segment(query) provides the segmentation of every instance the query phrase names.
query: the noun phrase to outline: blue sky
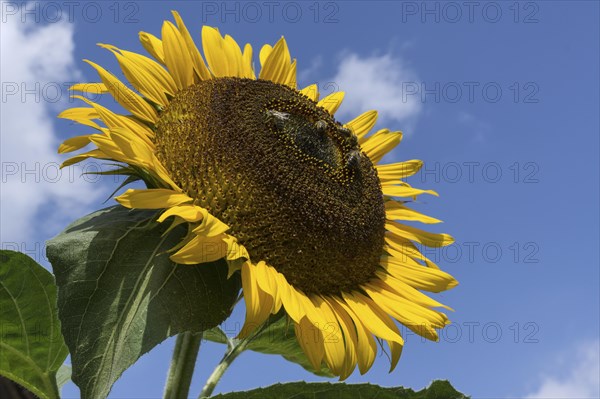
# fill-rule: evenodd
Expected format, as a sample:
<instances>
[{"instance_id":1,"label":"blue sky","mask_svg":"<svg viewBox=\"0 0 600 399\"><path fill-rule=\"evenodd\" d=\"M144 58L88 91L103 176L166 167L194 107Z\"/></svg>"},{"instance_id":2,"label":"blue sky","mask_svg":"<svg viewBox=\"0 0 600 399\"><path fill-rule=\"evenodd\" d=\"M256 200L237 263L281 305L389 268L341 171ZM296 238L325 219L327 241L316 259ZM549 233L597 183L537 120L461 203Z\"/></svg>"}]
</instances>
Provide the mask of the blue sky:
<instances>
[{"instance_id":1,"label":"blue sky","mask_svg":"<svg viewBox=\"0 0 600 399\"><path fill-rule=\"evenodd\" d=\"M58 141L85 131L55 118L56 114L70 105L61 82L98 80L82 59L86 57L117 72L118 66L110 54L94 45L100 41L135 51L143 51L136 37L140 29L159 35L163 19L170 19L170 9L178 10L196 39L203 24L209 24L258 49L284 35L298 64L300 86L318 82L322 94L341 89L348 94L337 116L343 121L371 108L381 109L378 126L404 131L405 139L387 160L424 159L425 169L408 181L414 185L438 191L441 197L422 199L415 207L445 221L432 229L453 234L457 242L448 249L429 254L460 281L459 287L438 297L456 310L439 343L423 342L413 334L409 336L397 371L387 374L388 360L382 355L368 375L353 374L347 382L369 382L389 386L402 385L420 389L434 379L449 379L457 388L475 398L598 397L599 393L599 174L599 3L591 1L485 2L293 2L289 3L155 2L69 4L65 2L28 3L29 14L12 7L16 2L2 3L2 244L4 249L21 249L44 263L43 242L62 230L67 223L99 207L115 187L113 180L83 181L77 173L57 175L51 165L62 160L55 152ZM278 357L246 353L235 362L217 387L217 392L248 389L286 381L319 379ZM111 397L160 397L173 344L171 339L146 355L116 383ZM202 346L191 394L196 395L222 353L223 347L207 343ZM63 392L66 398L78 397L77 387L70 383ZM231 320L240 320L242 313L238 308ZM34 222L40 214L47 220L41 225Z\"/></svg>"}]
</instances>

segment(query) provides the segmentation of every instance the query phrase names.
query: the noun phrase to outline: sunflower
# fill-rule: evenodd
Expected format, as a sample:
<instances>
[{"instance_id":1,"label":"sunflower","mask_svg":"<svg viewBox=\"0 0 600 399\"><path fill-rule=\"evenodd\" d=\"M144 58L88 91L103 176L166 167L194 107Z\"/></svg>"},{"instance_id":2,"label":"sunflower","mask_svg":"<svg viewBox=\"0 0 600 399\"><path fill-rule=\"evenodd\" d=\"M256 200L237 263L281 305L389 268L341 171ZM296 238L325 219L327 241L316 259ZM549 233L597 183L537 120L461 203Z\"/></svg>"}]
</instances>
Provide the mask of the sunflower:
<instances>
[{"instance_id":1,"label":"sunflower","mask_svg":"<svg viewBox=\"0 0 600 399\"><path fill-rule=\"evenodd\" d=\"M113 172L129 176L124 183L142 179L146 189L130 189L115 199L126 208L161 210L157 222L188 226L186 237L171 251L170 259L179 264L196 264L226 259L231 274L240 272L247 316L239 337L248 337L272 315L284 311L294 327L298 341L315 370L324 364L343 380L357 367L363 374L373 365L378 343L388 342L391 355L391 371L398 362L404 342L395 320L423 337L438 341L437 330L450 322L438 308L448 308L422 293L445 291L458 283L420 253L417 244L436 248L454 242L447 234L433 234L397 221L436 223L440 221L409 208L406 203L417 196L437 193L412 187L401 180L418 172L423 162L416 160L380 165L381 158L401 142L402 133L385 129L369 134L376 122L377 111L368 111L343 125L333 118L345 95L339 91L320 99L316 84L297 90L296 67L283 37L273 45L265 44L259 53L260 73L256 76L251 45L246 44L242 50L230 35L222 36L218 30L204 25L201 33L203 58L178 13L173 12L175 23L164 21L160 38L141 31L140 42L152 58L105 44L99 45L113 53L133 90L101 66L86 60L97 72L101 82L73 85L72 90L87 93L109 93L130 115L118 114L83 96L74 95L88 105L69 109L58 116L96 129L95 133L68 139L58 148L61 153L73 152L93 143L95 148L66 160L64 167L92 157L117 162Z\"/></svg>"}]
</instances>

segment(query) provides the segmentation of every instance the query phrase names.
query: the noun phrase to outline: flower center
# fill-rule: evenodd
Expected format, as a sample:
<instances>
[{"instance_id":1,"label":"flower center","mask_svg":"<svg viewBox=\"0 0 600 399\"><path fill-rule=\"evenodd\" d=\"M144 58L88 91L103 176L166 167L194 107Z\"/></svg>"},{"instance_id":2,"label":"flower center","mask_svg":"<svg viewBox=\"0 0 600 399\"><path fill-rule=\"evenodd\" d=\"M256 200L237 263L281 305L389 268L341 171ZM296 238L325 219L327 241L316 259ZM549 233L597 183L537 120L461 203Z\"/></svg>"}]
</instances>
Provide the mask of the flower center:
<instances>
[{"instance_id":1,"label":"flower center","mask_svg":"<svg viewBox=\"0 0 600 399\"><path fill-rule=\"evenodd\" d=\"M246 247L254 263L263 260L283 274L291 285L307 294L334 294L355 289L372 278L378 266L384 242L385 209L379 179L369 158L361 152L355 136L341 125L325 110L296 90L269 81L232 78L220 78L201 82L178 93L161 115L156 132L157 156L171 174L173 180L202 206L231 227L230 234Z\"/></svg>"}]
</instances>

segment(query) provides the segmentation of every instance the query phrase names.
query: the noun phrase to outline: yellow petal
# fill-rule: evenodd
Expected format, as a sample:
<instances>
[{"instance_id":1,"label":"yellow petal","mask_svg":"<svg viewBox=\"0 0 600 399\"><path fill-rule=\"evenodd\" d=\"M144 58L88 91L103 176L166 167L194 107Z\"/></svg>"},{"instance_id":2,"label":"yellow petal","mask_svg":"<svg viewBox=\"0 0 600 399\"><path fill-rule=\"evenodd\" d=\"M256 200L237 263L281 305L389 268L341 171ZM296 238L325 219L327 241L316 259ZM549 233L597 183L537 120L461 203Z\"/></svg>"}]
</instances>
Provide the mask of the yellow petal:
<instances>
[{"instance_id":1,"label":"yellow petal","mask_svg":"<svg viewBox=\"0 0 600 399\"><path fill-rule=\"evenodd\" d=\"M243 326L237 338L245 338L258 327L263 324L271 313L273 302L271 297L259 288L256 278L256 267L249 262L245 262L242 266L242 285L246 309L246 318Z\"/></svg>"},{"instance_id":2,"label":"yellow petal","mask_svg":"<svg viewBox=\"0 0 600 399\"><path fill-rule=\"evenodd\" d=\"M387 246L391 247L403 255L399 258L403 260L409 259L413 260L415 263L420 262L425 262L427 266L432 268L439 269L437 265L421 253L416 247L413 242L409 240L399 236L391 234L385 234L385 241Z\"/></svg>"},{"instance_id":3,"label":"yellow petal","mask_svg":"<svg viewBox=\"0 0 600 399\"><path fill-rule=\"evenodd\" d=\"M433 308L440 307L452 311L453 309L433 299L419 291L413 287L398 279L391 275L381 271L378 271L377 275L379 279L373 279L371 283L374 285L381 286L397 294L414 303L427 308Z\"/></svg>"},{"instance_id":4,"label":"yellow petal","mask_svg":"<svg viewBox=\"0 0 600 399\"><path fill-rule=\"evenodd\" d=\"M266 61L268 58L273 49L273 48L270 44L265 44L261 49L259 55L260 62L261 64L261 68L265 65Z\"/></svg>"},{"instance_id":5,"label":"yellow petal","mask_svg":"<svg viewBox=\"0 0 600 399\"><path fill-rule=\"evenodd\" d=\"M344 373L345 359L346 354L343 333L331 308L328 303L323 300L320 296L313 296L312 301L316 307L318 312L320 312L325 324L318 325L322 332L324 339L325 360L330 369L337 375L341 375Z\"/></svg>"},{"instance_id":6,"label":"yellow petal","mask_svg":"<svg viewBox=\"0 0 600 399\"><path fill-rule=\"evenodd\" d=\"M142 94L155 103L164 107L169 103L165 93L173 94L169 88L162 85L162 75L157 76L158 71L162 71L165 75L171 77L158 64L146 57L128 52L128 56L123 55L117 47L101 44L100 46L106 48L115 55L126 78L132 85L137 90Z\"/></svg>"},{"instance_id":7,"label":"yellow petal","mask_svg":"<svg viewBox=\"0 0 600 399\"><path fill-rule=\"evenodd\" d=\"M319 97L318 87L317 84L313 84L308 86L301 90L300 89L300 93L306 96L313 101L316 102L318 101Z\"/></svg>"},{"instance_id":8,"label":"yellow petal","mask_svg":"<svg viewBox=\"0 0 600 399\"><path fill-rule=\"evenodd\" d=\"M440 292L448 290L456 286L458 283L451 275L438 269L422 266L416 266L412 264L399 262L395 259L391 257L383 257L380 263L385 270L397 279L402 281L416 289L432 292Z\"/></svg>"},{"instance_id":9,"label":"yellow petal","mask_svg":"<svg viewBox=\"0 0 600 399\"><path fill-rule=\"evenodd\" d=\"M288 283L283 274L279 273L276 277L278 281L279 292L278 292L281 298L282 305L284 306L287 313L294 322L299 323L302 318L306 316L306 312L303 306L303 304L299 296L304 294L300 293L292 286Z\"/></svg>"},{"instance_id":10,"label":"yellow petal","mask_svg":"<svg viewBox=\"0 0 600 399\"><path fill-rule=\"evenodd\" d=\"M177 92L177 87L171 75L160 64L149 58L136 53L124 50L120 50L121 54L126 58L137 64L146 70L149 75L151 75L156 82L164 92L172 96Z\"/></svg>"},{"instance_id":11,"label":"yellow petal","mask_svg":"<svg viewBox=\"0 0 600 399\"><path fill-rule=\"evenodd\" d=\"M171 207L161 214L161 216L156 220L161 223L169 217L174 216L181 218L187 222L196 222L201 220L204 216L205 211L203 208L190 204L184 204Z\"/></svg>"},{"instance_id":12,"label":"yellow petal","mask_svg":"<svg viewBox=\"0 0 600 399\"><path fill-rule=\"evenodd\" d=\"M224 241L225 235L220 235L212 237L208 237L195 235L190 241L174 254L169 257L174 262L180 264L196 264L212 262L216 261L225 257L227 253L227 243Z\"/></svg>"},{"instance_id":13,"label":"yellow petal","mask_svg":"<svg viewBox=\"0 0 600 399\"><path fill-rule=\"evenodd\" d=\"M289 69L287 76L285 80L285 84L290 87L294 89L298 88L297 87L297 63L296 59L294 59Z\"/></svg>"},{"instance_id":14,"label":"yellow petal","mask_svg":"<svg viewBox=\"0 0 600 399\"><path fill-rule=\"evenodd\" d=\"M200 225L193 230L194 234L210 237L222 234L228 230L229 226L221 221L216 217L211 214L206 210L203 210L204 216Z\"/></svg>"},{"instance_id":15,"label":"yellow petal","mask_svg":"<svg viewBox=\"0 0 600 399\"><path fill-rule=\"evenodd\" d=\"M377 345L371 333L370 332L361 321L360 318L344 301L333 298L332 303L335 301L342 309L344 309L351 318L356 328L357 340L357 357L359 370L361 374L365 374L371 367L374 362L377 352Z\"/></svg>"},{"instance_id":16,"label":"yellow petal","mask_svg":"<svg viewBox=\"0 0 600 399\"><path fill-rule=\"evenodd\" d=\"M227 235L224 239L228 247L226 257L225 255L226 260L231 261L230 264L232 266L236 264L234 261L238 261L242 259L247 260L251 259L245 247L238 242L233 236Z\"/></svg>"},{"instance_id":17,"label":"yellow petal","mask_svg":"<svg viewBox=\"0 0 600 399\"><path fill-rule=\"evenodd\" d=\"M252 61L253 54L253 50L251 45L250 44L246 44L244 48L243 54L243 58L244 76L245 76L251 79L255 79L255 74Z\"/></svg>"},{"instance_id":18,"label":"yellow petal","mask_svg":"<svg viewBox=\"0 0 600 399\"><path fill-rule=\"evenodd\" d=\"M385 204L386 214L386 218L392 220L405 220L416 221L424 223L431 224L440 223L441 220L425 215L412 209L407 207L396 201L386 201Z\"/></svg>"},{"instance_id":19,"label":"yellow petal","mask_svg":"<svg viewBox=\"0 0 600 399\"><path fill-rule=\"evenodd\" d=\"M192 198L183 193L181 193L167 189L128 189L125 193L117 197L116 200L122 205L128 208L137 209L157 209L168 208L185 203L191 202Z\"/></svg>"},{"instance_id":20,"label":"yellow petal","mask_svg":"<svg viewBox=\"0 0 600 399\"><path fill-rule=\"evenodd\" d=\"M384 250L388 256L395 258L404 263L408 263L413 265L416 266L422 266L424 265L412 257L403 252L398 251L397 249L391 246L387 245L385 247L384 245Z\"/></svg>"},{"instance_id":21,"label":"yellow petal","mask_svg":"<svg viewBox=\"0 0 600 399\"><path fill-rule=\"evenodd\" d=\"M95 135L90 135L90 141L96 145L103 153L107 155L112 159L120 162L136 164L136 159L132 157L126 156L123 152L113 140L109 137L105 135L93 134Z\"/></svg>"},{"instance_id":22,"label":"yellow petal","mask_svg":"<svg viewBox=\"0 0 600 399\"><path fill-rule=\"evenodd\" d=\"M400 344L394 341L389 341L389 340L385 342L387 342L391 352L390 367L389 372L391 373L396 367L398 363L402 353L403 348L403 344Z\"/></svg>"},{"instance_id":23,"label":"yellow petal","mask_svg":"<svg viewBox=\"0 0 600 399\"><path fill-rule=\"evenodd\" d=\"M366 297L361 295L361 298L366 301L370 301L372 309L377 311L380 318L388 328L400 337L400 340L386 340L391 351L391 362L389 372L392 372L395 368L400 358L403 347L403 340L401 337L400 332L396 324L388 317L388 313L390 313L387 308L381 306L382 302L377 301L372 298ZM369 284L368 284L362 287L369 295L371 291L368 290ZM386 306L386 301L382 303Z\"/></svg>"},{"instance_id":24,"label":"yellow petal","mask_svg":"<svg viewBox=\"0 0 600 399\"><path fill-rule=\"evenodd\" d=\"M411 187L401 186L390 184L382 184L382 188L383 194L392 197L416 197L423 194L428 194L436 196L439 196L438 193L432 190L427 190L419 189Z\"/></svg>"},{"instance_id":25,"label":"yellow petal","mask_svg":"<svg viewBox=\"0 0 600 399\"><path fill-rule=\"evenodd\" d=\"M153 166L152 162L154 157L153 150L155 145L149 146L146 143L134 133L127 129L120 128L116 128L110 131L110 138L118 147L125 156L135 161L135 163L150 170Z\"/></svg>"},{"instance_id":26,"label":"yellow petal","mask_svg":"<svg viewBox=\"0 0 600 399\"><path fill-rule=\"evenodd\" d=\"M242 52L239 46L235 40L229 35L225 35L224 40L224 44L225 54L228 60L229 70L231 76L244 77L249 77L244 75L244 71L246 70L243 65L243 59Z\"/></svg>"},{"instance_id":27,"label":"yellow petal","mask_svg":"<svg viewBox=\"0 0 600 399\"><path fill-rule=\"evenodd\" d=\"M82 136L78 136L70 138L61 143L58 149L58 153L66 153L78 150L86 146L90 143L90 135L84 135Z\"/></svg>"},{"instance_id":28,"label":"yellow petal","mask_svg":"<svg viewBox=\"0 0 600 399\"><path fill-rule=\"evenodd\" d=\"M420 307L421 310L429 312L434 316L430 316L419 312L416 305L411 302L397 296L393 296L381 288L367 284L364 288L370 297L386 312L417 334L433 341L438 341L438 336L435 328L441 328L446 324L444 319L438 316L440 312L436 312Z\"/></svg>"},{"instance_id":29,"label":"yellow petal","mask_svg":"<svg viewBox=\"0 0 600 399\"><path fill-rule=\"evenodd\" d=\"M345 94L344 92L335 92L325 97L319 101L317 105L323 108L328 111L333 116L343 101Z\"/></svg>"},{"instance_id":30,"label":"yellow petal","mask_svg":"<svg viewBox=\"0 0 600 399\"><path fill-rule=\"evenodd\" d=\"M222 37L217 29L209 26L203 26L202 31L202 42L204 53L210 69L214 76L218 77L231 76L237 76L233 73L237 70L237 63L231 66L232 60L228 57L225 40Z\"/></svg>"},{"instance_id":31,"label":"yellow petal","mask_svg":"<svg viewBox=\"0 0 600 399\"><path fill-rule=\"evenodd\" d=\"M325 350L324 351L323 337L321 331L317 328L305 317L298 323L294 323L297 340L309 360L315 371L319 371L321 368L321 364Z\"/></svg>"},{"instance_id":32,"label":"yellow petal","mask_svg":"<svg viewBox=\"0 0 600 399\"><path fill-rule=\"evenodd\" d=\"M75 107L62 111L58 116L58 118L68 119L87 126L100 130L100 126L92 120L101 118L98 113L94 108L82 107Z\"/></svg>"},{"instance_id":33,"label":"yellow petal","mask_svg":"<svg viewBox=\"0 0 600 399\"><path fill-rule=\"evenodd\" d=\"M377 111L372 110L364 113L360 115L351 121L345 124L345 127L349 129L356 135L361 145L364 141L366 136L376 123L378 115Z\"/></svg>"},{"instance_id":34,"label":"yellow petal","mask_svg":"<svg viewBox=\"0 0 600 399\"><path fill-rule=\"evenodd\" d=\"M265 262L261 260L255 266L254 272L256 276L257 283L262 290L272 296L274 296L277 289L276 284L272 285L268 269L268 267Z\"/></svg>"},{"instance_id":35,"label":"yellow petal","mask_svg":"<svg viewBox=\"0 0 600 399\"><path fill-rule=\"evenodd\" d=\"M410 226L387 220L386 225L386 229L392 233L404 238L420 243L429 247L437 247L446 246L451 244L455 241L450 235L441 233L432 233Z\"/></svg>"},{"instance_id":36,"label":"yellow petal","mask_svg":"<svg viewBox=\"0 0 600 399\"><path fill-rule=\"evenodd\" d=\"M193 61L184 39L179 31L170 21L164 21L162 29L162 37L164 46L164 55L165 63L176 84L178 89L182 90L194 84L194 66Z\"/></svg>"},{"instance_id":37,"label":"yellow petal","mask_svg":"<svg viewBox=\"0 0 600 399\"><path fill-rule=\"evenodd\" d=\"M301 291L296 289L296 297L301 308L304 313L308 319L311 323L319 328L326 325L329 321L325 319L321 311L319 311L315 305L308 296Z\"/></svg>"},{"instance_id":38,"label":"yellow petal","mask_svg":"<svg viewBox=\"0 0 600 399\"><path fill-rule=\"evenodd\" d=\"M211 78L211 75L202 58L199 51L178 12L172 10L172 13L176 21L177 26L184 40L193 63L193 68L199 80L207 80Z\"/></svg>"},{"instance_id":39,"label":"yellow petal","mask_svg":"<svg viewBox=\"0 0 600 399\"><path fill-rule=\"evenodd\" d=\"M261 261L256 264L256 270L257 280L260 287L264 291L273 297L274 303L273 309L273 313L277 313L280 309L282 305L281 297L277 278L278 272L272 267L267 265L264 261Z\"/></svg>"},{"instance_id":40,"label":"yellow petal","mask_svg":"<svg viewBox=\"0 0 600 399\"><path fill-rule=\"evenodd\" d=\"M63 162L60 167L61 169L78 163L92 157L100 159L105 159L108 157L102 151L95 149L97 150L92 150L87 152L70 158Z\"/></svg>"},{"instance_id":41,"label":"yellow petal","mask_svg":"<svg viewBox=\"0 0 600 399\"><path fill-rule=\"evenodd\" d=\"M170 174L158 159L155 154L153 154L152 161L152 166L151 170L158 178L164 182L166 186L178 192L182 191L180 187L172 180Z\"/></svg>"},{"instance_id":42,"label":"yellow petal","mask_svg":"<svg viewBox=\"0 0 600 399\"><path fill-rule=\"evenodd\" d=\"M291 57L285 39L282 37L268 54L259 74L259 79L269 80L275 83L286 84L291 68ZM261 51L261 60L263 55L263 51L265 47Z\"/></svg>"},{"instance_id":43,"label":"yellow petal","mask_svg":"<svg viewBox=\"0 0 600 399\"><path fill-rule=\"evenodd\" d=\"M397 180L414 175L416 173L420 170L423 165L423 161L419 160L410 160L408 161L383 165L377 165L376 167L379 178L383 181L386 180Z\"/></svg>"},{"instance_id":44,"label":"yellow petal","mask_svg":"<svg viewBox=\"0 0 600 399\"><path fill-rule=\"evenodd\" d=\"M71 91L78 91L86 93L97 94L103 94L108 92L108 90L104 83L80 83L72 85L69 89Z\"/></svg>"},{"instance_id":45,"label":"yellow petal","mask_svg":"<svg viewBox=\"0 0 600 399\"><path fill-rule=\"evenodd\" d=\"M141 43L146 50L158 61L165 66L165 56L162 41L155 36L149 33L145 32L139 32L139 38Z\"/></svg>"},{"instance_id":46,"label":"yellow petal","mask_svg":"<svg viewBox=\"0 0 600 399\"><path fill-rule=\"evenodd\" d=\"M400 332L396 324L389 318L387 313L377 304L372 299L361 294L356 294L359 299L365 302L376 314L389 330L393 332L399 339L386 339L391 351L391 358L390 373L396 367L401 355L404 342L400 334Z\"/></svg>"},{"instance_id":47,"label":"yellow petal","mask_svg":"<svg viewBox=\"0 0 600 399\"><path fill-rule=\"evenodd\" d=\"M325 299L335 314L343 333L345 345L345 359L342 373L340 375L340 379L344 380L351 375L355 368L357 363L357 346L358 344L355 325L351 318L348 314L333 298Z\"/></svg>"},{"instance_id":48,"label":"yellow petal","mask_svg":"<svg viewBox=\"0 0 600 399\"><path fill-rule=\"evenodd\" d=\"M353 292L352 294L342 293L345 303L353 310L360 320L372 333L381 338L402 344L403 341L399 334L393 331L385 319L389 317L370 299L357 292Z\"/></svg>"},{"instance_id":49,"label":"yellow petal","mask_svg":"<svg viewBox=\"0 0 600 399\"><path fill-rule=\"evenodd\" d=\"M106 86L108 90L118 103L138 117L149 122L154 123L158 121L158 115L155 109L142 98L131 90L121 82L113 75L100 66L88 60L83 60L95 68L103 82Z\"/></svg>"},{"instance_id":50,"label":"yellow petal","mask_svg":"<svg viewBox=\"0 0 600 399\"><path fill-rule=\"evenodd\" d=\"M382 129L377 132L366 140L364 142L361 146L363 151L366 153L374 164L378 163L383 157L386 154L399 144L402 139L402 132L391 132L387 129Z\"/></svg>"},{"instance_id":51,"label":"yellow petal","mask_svg":"<svg viewBox=\"0 0 600 399\"><path fill-rule=\"evenodd\" d=\"M152 147L154 145L150 138L154 136L154 133L146 126L142 123L132 118L117 114L114 113L108 109L81 96L73 96L91 105L109 129L116 129L121 128L126 129L136 134L139 138L143 139L148 146Z\"/></svg>"}]
</instances>

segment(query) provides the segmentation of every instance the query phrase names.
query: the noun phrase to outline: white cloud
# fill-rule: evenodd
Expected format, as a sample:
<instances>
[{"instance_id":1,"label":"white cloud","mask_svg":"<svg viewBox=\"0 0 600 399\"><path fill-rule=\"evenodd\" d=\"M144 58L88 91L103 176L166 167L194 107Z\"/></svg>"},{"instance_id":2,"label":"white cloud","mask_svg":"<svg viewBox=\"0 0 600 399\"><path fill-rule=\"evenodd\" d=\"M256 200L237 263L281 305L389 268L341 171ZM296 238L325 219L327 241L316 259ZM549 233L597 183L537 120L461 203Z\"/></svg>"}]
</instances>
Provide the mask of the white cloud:
<instances>
[{"instance_id":1,"label":"white cloud","mask_svg":"<svg viewBox=\"0 0 600 399\"><path fill-rule=\"evenodd\" d=\"M66 223L84 214L90 204L98 199L101 187L79 177L82 171L68 170L58 171L57 167L66 157L57 155L57 149L60 142L53 125L58 109L67 107L64 97L57 89L79 78L79 72L74 66L74 56L73 25L63 22L41 25L22 22L18 15L7 16L2 24L1 47L1 70L2 94L0 132L2 175L2 188L0 194L0 233L3 249L14 249L14 243L30 248L36 241L49 238L48 234L56 233Z\"/></svg>"},{"instance_id":2,"label":"white cloud","mask_svg":"<svg viewBox=\"0 0 600 399\"><path fill-rule=\"evenodd\" d=\"M347 93L339 112L343 118L352 118L365 111L373 109L379 111L379 122L386 124L393 122L404 129L412 124L422 108L421 97L419 91L420 83L417 79L415 72L406 66L401 59L388 54L363 58L354 53L346 53L341 58L340 65L336 74L331 80L342 91Z\"/></svg>"},{"instance_id":3,"label":"white cloud","mask_svg":"<svg viewBox=\"0 0 600 399\"><path fill-rule=\"evenodd\" d=\"M575 398L579 399L600 397L600 341L593 341L580 346L572 353L563 356L555 366L556 370L548 375L542 377L542 382L536 392L528 396L529 399L564 399Z\"/></svg>"}]
</instances>

